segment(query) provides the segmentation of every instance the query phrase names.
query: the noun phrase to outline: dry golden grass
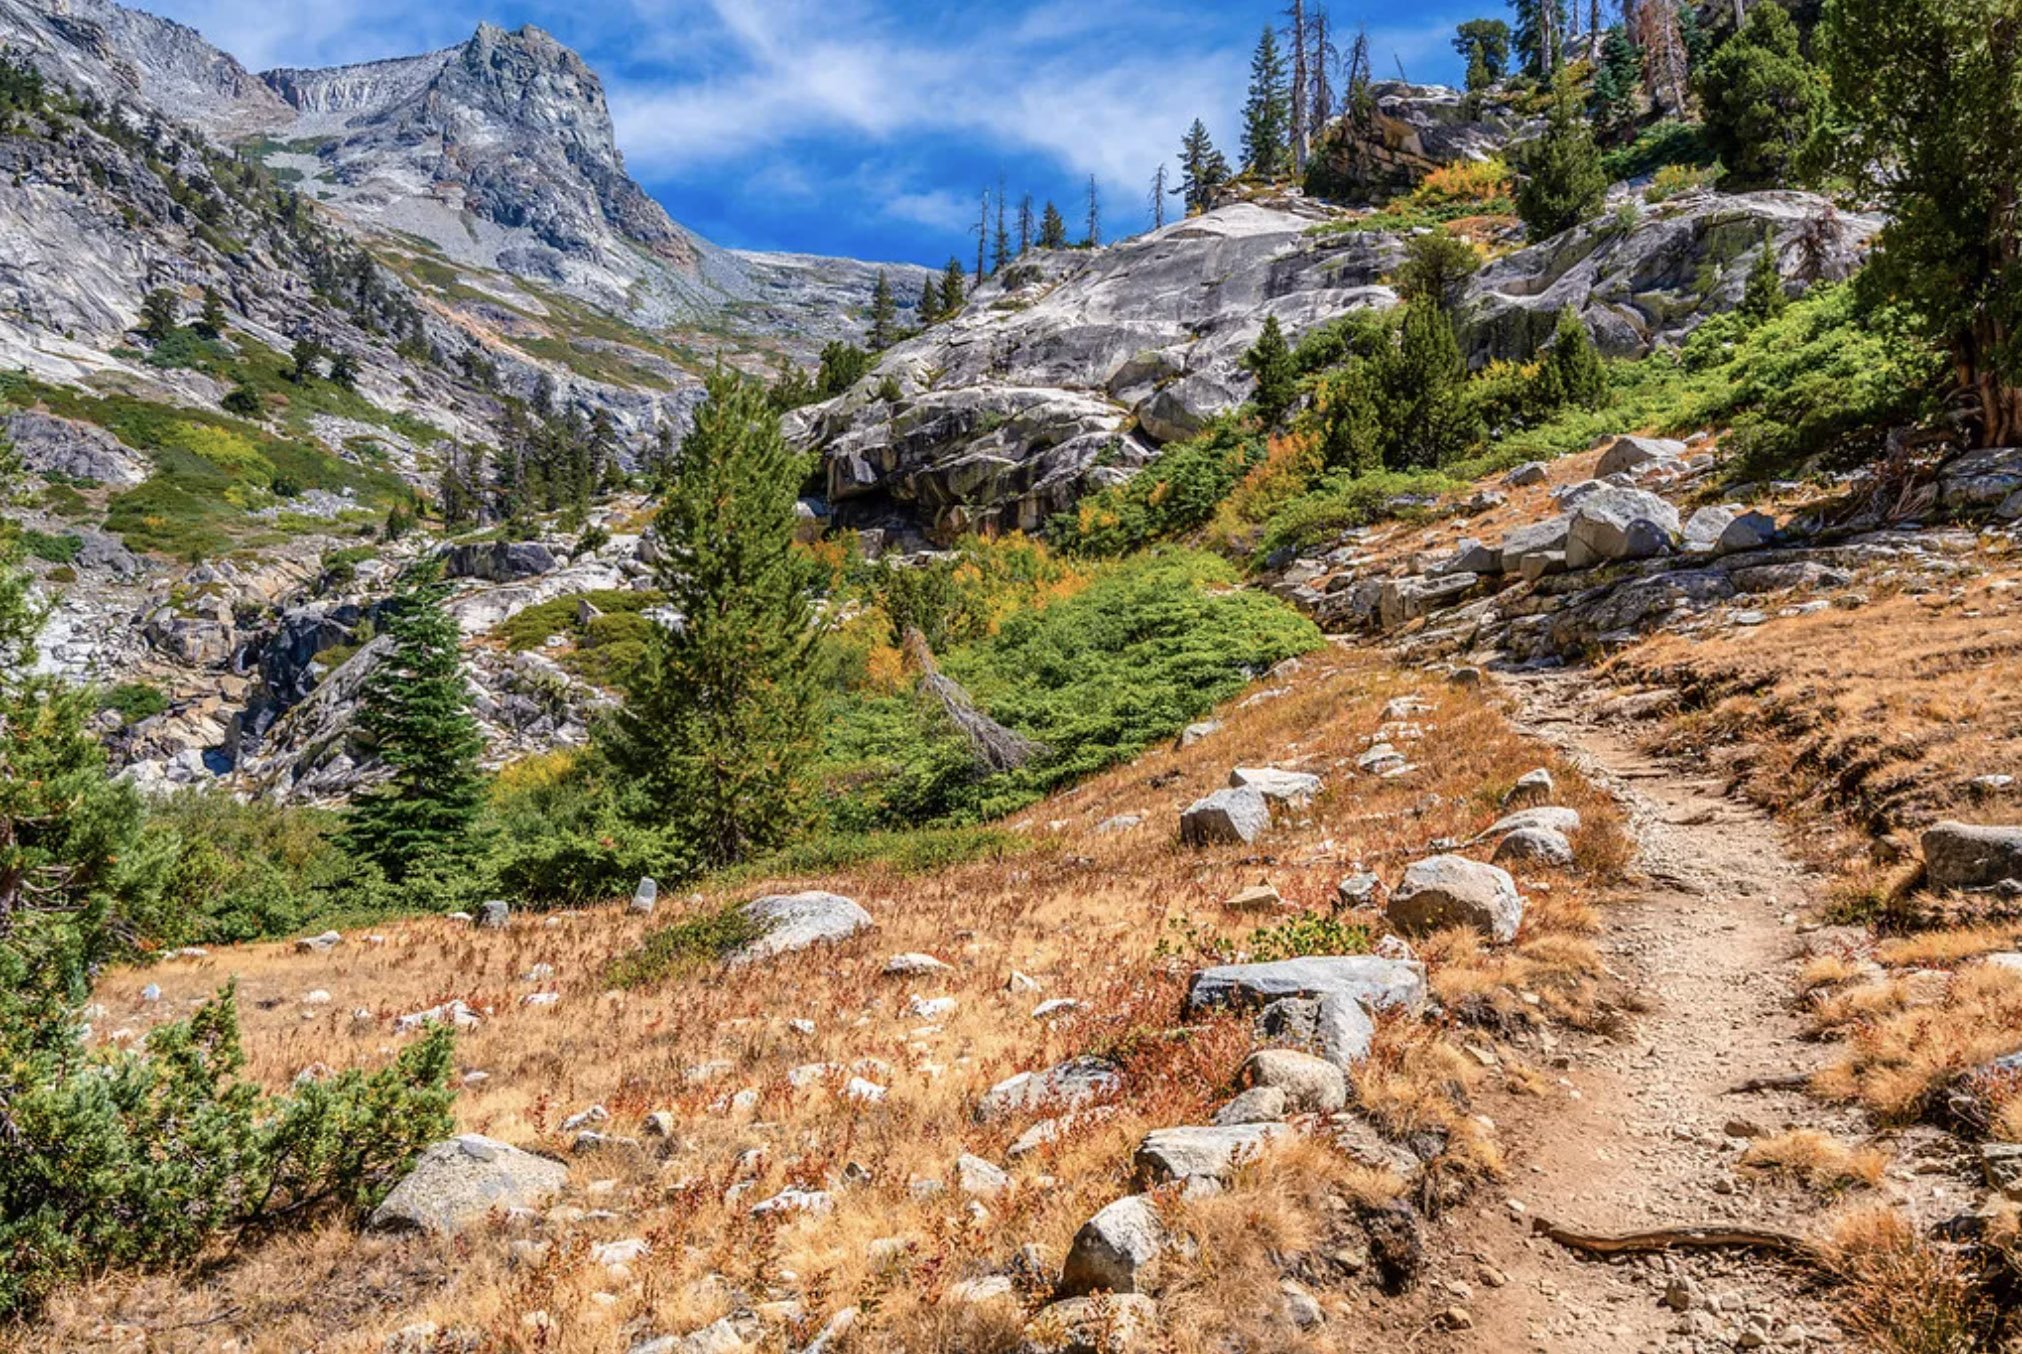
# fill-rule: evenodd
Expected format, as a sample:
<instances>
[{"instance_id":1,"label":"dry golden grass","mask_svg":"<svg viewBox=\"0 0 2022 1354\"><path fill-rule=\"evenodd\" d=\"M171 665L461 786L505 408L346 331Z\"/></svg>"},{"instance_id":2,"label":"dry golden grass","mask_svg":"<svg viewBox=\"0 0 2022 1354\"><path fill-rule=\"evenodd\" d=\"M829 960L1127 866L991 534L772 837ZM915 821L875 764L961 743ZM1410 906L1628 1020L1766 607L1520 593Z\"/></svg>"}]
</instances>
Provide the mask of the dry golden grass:
<instances>
[{"instance_id":1,"label":"dry golden grass","mask_svg":"<svg viewBox=\"0 0 2022 1354\"><path fill-rule=\"evenodd\" d=\"M1875 948L1876 961L1891 967L1951 966L1986 954L2014 950L2022 941L2022 934L2014 924L1972 926L1924 932L1882 940Z\"/></svg>"},{"instance_id":2,"label":"dry golden grass","mask_svg":"<svg viewBox=\"0 0 2022 1354\"><path fill-rule=\"evenodd\" d=\"M1939 1092L1992 1060L2022 1048L2022 972L1983 965L1964 967L1946 984L1939 999L1922 1005L1905 1005L1909 985L1897 980L1838 995L1858 1001L1859 1009L1845 1013L1852 1026L1841 1055L1813 1077L1813 1090L1829 1100L1860 1104L1884 1122L1911 1122L1929 1109Z\"/></svg>"},{"instance_id":3,"label":"dry golden grass","mask_svg":"<svg viewBox=\"0 0 2022 1354\"><path fill-rule=\"evenodd\" d=\"M1798 1129L1755 1140L1742 1155L1741 1165L1767 1174L1791 1179L1817 1192L1836 1193L1855 1187L1874 1187L1880 1183L1889 1160L1885 1152L1870 1146L1847 1146L1821 1130Z\"/></svg>"},{"instance_id":4,"label":"dry golden grass","mask_svg":"<svg viewBox=\"0 0 2022 1354\"><path fill-rule=\"evenodd\" d=\"M2022 560L1988 546L1970 560L1984 571L1953 588L1917 595L1890 589L1882 579L1863 581L1871 600L1853 613L1834 609L1725 633L1660 636L1627 652L1607 669L1615 680L1684 691L1691 711L1668 724L1661 741L1667 750L1705 758L1758 802L1805 825L1804 842L1814 862L1843 878L1843 910L1886 909L1906 892L1906 879L1896 868L1914 830L1940 817L2022 822L2022 797L1986 797L1970 784L1979 775L2012 772L2022 757Z\"/></svg>"},{"instance_id":5,"label":"dry golden grass","mask_svg":"<svg viewBox=\"0 0 2022 1354\"><path fill-rule=\"evenodd\" d=\"M1228 1095L1250 1037L1234 1016L1177 1028L1188 965L1156 951L1180 918L1237 949L1259 919L1224 916L1218 901L1264 876L1295 906L1326 913L1338 879L1358 863L1392 879L1435 838L1469 839L1497 816L1500 793L1534 765L1548 764L1592 833L1613 831L1615 807L1563 764L1515 735L1488 698L1333 650L1306 659L1288 694L1225 710L1226 729L1186 750L1163 750L1052 799L1014 824L1049 849L907 879L877 866L706 892L645 922L615 905L550 917L518 916L499 934L427 918L389 924L318 956L267 943L106 977L104 1031L173 1017L236 978L251 1074L277 1088L311 1065L381 1064L398 1046L389 1018L455 998L486 1014L482 1027L459 1037L458 1063L478 1073L456 1102L457 1128L566 1156L565 1117L596 1103L612 1115L604 1131L636 1137L647 1113L670 1110L678 1125L673 1143L576 1157L565 1206L616 1214L553 1222L534 1234L479 1228L451 1241L365 1236L336 1223L244 1244L207 1267L169 1275L113 1277L61 1295L22 1347L64 1351L144 1339L150 1349L377 1350L388 1333L419 1320L476 1332L488 1349L598 1354L647 1335L688 1332L742 1305L757 1308L786 1341L804 1343L839 1308L862 1307L851 1349L980 1351L1004 1347L1025 1309L962 1308L946 1301L955 1282L1007 1270L1026 1244L1056 1268L1079 1224L1128 1189L1130 1153L1146 1130L1202 1120ZM1501 953L1446 936L1424 946L1436 987L1499 1021L1595 1015L1590 874L1538 870L1523 876L1535 904L1516 947ZM706 972L627 992L606 990L601 974L653 926L765 892L815 887L857 898L879 923L870 937L735 973ZM1390 1019L1357 1085L1379 1124L1446 1137L1449 1174L1470 1179L1499 1170L1501 1148L1466 1106L1485 1070L1455 1042L1485 1036ZM1326 1223L1314 1200L1379 1189L1337 1157L1300 1148L1201 1210L1198 1227L1245 1240L1227 1264L1252 1267ZM1124 1058L1124 1090L1109 1111L1016 1162L1004 1151L1032 1120L980 1125L972 1115L978 1095L1002 1078L1096 1049ZM1251 848L1181 849L1176 815L1241 763L1317 770L1329 786L1310 811ZM1414 690L1427 699L1414 775L1383 781L1352 773L1391 698ZM834 1190L831 1217L752 1218L748 1206L790 1185ZM1014 1187L971 1208L951 1178L963 1152L1007 1165ZM1205 1312L1262 1270L1189 1274L1175 1310ZM887 955L935 953L954 971L921 980L880 976ZM634 1236L650 1241L649 1254L616 1269L592 1261L590 1244ZM910 997L956 997L958 1009L931 1024L905 1012ZM881 1104L854 1102L838 1092L853 1071L889 1089ZM1035 1021L1030 1009L1050 996L1082 1002L1067 1019ZM539 1260L513 1256L509 1243L534 1235L553 1241ZM1144 814L1142 828L1104 835L1095 826L1121 813ZM1006 990L1014 969L1044 982L1041 995ZM819 1063L836 1070L798 1087L788 1072ZM561 994L557 1005L528 1009L519 999L540 989ZM729 1106L740 1088L758 1095L748 1113ZM144 982L162 987L158 1005L137 1001Z\"/></svg>"},{"instance_id":6,"label":"dry golden grass","mask_svg":"<svg viewBox=\"0 0 2022 1354\"><path fill-rule=\"evenodd\" d=\"M1980 1292L1978 1273L1955 1253L1921 1237L1912 1221L1893 1209L1875 1205L1854 1210L1839 1219L1821 1252L1826 1269L1841 1282L1843 1300L1836 1314L1843 1328L1866 1346L1883 1354L1966 1354L1987 1348L1995 1314Z\"/></svg>"}]
</instances>

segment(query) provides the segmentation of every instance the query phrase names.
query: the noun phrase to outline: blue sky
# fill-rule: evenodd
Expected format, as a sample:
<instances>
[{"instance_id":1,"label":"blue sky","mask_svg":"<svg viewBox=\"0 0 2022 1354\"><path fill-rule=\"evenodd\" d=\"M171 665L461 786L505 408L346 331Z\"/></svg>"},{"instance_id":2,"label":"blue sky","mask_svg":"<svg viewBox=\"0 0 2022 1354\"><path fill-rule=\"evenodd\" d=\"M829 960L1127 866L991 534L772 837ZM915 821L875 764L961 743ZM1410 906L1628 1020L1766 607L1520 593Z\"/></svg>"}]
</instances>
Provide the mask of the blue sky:
<instances>
[{"instance_id":1,"label":"blue sky","mask_svg":"<svg viewBox=\"0 0 2022 1354\"><path fill-rule=\"evenodd\" d=\"M361 61L440 48L463 40L482 19L507 27L533 22L584 54L604 80L630 170L680 222L725 245L937 263L963 251L980 192L1003 176L1011 197L1054 198L1078 232L1087 176L1098 177L1108 236L1148 225L1147 183L1196 114L1233 155L1250 48L1278 3L1175 4L1157 0L558 0L318 0L126 0L193 25L254 69ZM1502 5L1382 2L1361 9L1331 7L1343 48L1357 23L1367 23L1378 77L1394 75L1400 60L1412 80L1453 82L1460 71L1447 42L1455 22Z\"/></svg>"}]
</instances>

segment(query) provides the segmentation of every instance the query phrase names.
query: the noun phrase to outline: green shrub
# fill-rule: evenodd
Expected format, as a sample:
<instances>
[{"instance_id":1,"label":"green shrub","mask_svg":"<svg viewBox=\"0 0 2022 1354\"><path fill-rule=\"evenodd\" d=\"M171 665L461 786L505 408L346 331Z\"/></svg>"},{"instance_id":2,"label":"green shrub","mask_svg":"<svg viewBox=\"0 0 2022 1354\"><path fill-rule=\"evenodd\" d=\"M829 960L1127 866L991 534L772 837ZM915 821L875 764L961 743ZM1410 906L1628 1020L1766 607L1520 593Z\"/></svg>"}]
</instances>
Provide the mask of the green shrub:
<instances>
[{"instance_id":1,"label":"green shrub","mask_svg":"<svg viewBox=\"0 0 2022 1354\"><path fill-rule=\"evenodd\" d=\"M257 800L241 801L225 792L190 790L152 802L149 811L150 827L177 842L171 885L187 915L190 936L207 943L231 943L286 935L329 923L336 915L380 915L397 907L398 901L385 893L375 872L362 870L334 842L340 818L329 811Z\"/></svg>"},{"instance_id":2,"label":"green shrub","mask_svg":"<svg viewBox=\"0 0 2022 1354\"><path fill-rule=\"evenodd\" d=\"M1130 480L1082 499L1073 513L1056 517L1048 529L1053 539L1066 548L1085 554L1120 555L1203 525L1249 469L1263 459L1266 450L1263 440L1247 432L1236 418L1224 416L1196 439L1168 445L1155 462Z\"/></svg>"},{"instance_id":3,"label":"green shrub","mask_svg":"<svg viewBox=\"0 0 2022 1354\"><path fill-rule=\"evenodd\" d=\"M568 754L509 767L494 781L484 835L491 843L489 854L477 872L486 889L535 909L577 907L628 894L640 877L649 875L665 882L691 877L698 867L693 850L672 831L643 825L648 815L623 812L622 790L600 759Z\"/></svg>"},{"instance_id":4,"label":"green shrub","mask_svg":"<svg viewBox=\"0 0 2022 1354\"><path fill-rule=\"evenodd\" d=\"M58 564L70 564L76 560L83 548L83 538L71 532L59 537L30 528L23 528L20 533L21 544L28 554L48 562Z\"/></svg>"},{"instance_id":5,"label":"green shrub","mask_svg":"<svg viewBox=\"0 0 2022 1354\"><path fill-rule=\"evenodd\" d=\"M273 1097L243 1078L235 997L230 987L186 1021L156 1027L141 1053L85 1049L74 1017L51 992L22 981L0 984L0 1066L6 1077L7 1150L0 1154L0 1317L30 1314L63 1282L111 1270L183 1263L238 1229L304 1222L333 1211L360 1215L378 1201L425 1146L450 1132L452 1039L448 1029L434 1029L378 1072L350 1070Z\"/></svg>"},{"instance_id":6,"label":"green shrub","mask_svg":"<svg viewBox=\"0 0 2022 1354\"><path fill-rule=\"evenodd\" d=\"M1652 175L1667 166L1681 166L1703 169L1712 165L1717 157L1705 141L1704 129L1700 124L1666 120L1644 128L1630 145L1607 152L1602 159L1603 168L1611 181L1620 182Z\"/></svg>"},{"instance_id":7,"label":"green shrub","mask_svg":"<svg viewBox=\"0 0 2022 1354\"><path fill-rule=\"evenodd\" d=\"M1162 551L1120 563L1072 597L1009 617L991 640L946 654L942 665L993 718L1049 748L1051 756L1021 772L994 778L983 808L1028 800L1033 793L1093 774L1165 740L1282 659L1313 650L1324 642L1312 623L1268 595L1236 590L1237 574L1227 563L1199 552Z\"/></svg>"},{"instance_id":8,"label":"green shrub","mask_svg":"<svg viewBox=\"0 0 2022 1354\"><path fill-rule=\"evenodd\" d=\"M1254 930L1241 947L1251 962L1268 962L1314 955L1347 955L1368 953L1372 938L1366 926L1343 923L1334 918L1311 912L1304 913L1270 927Z\"/></svg>"},{"instance_id":9,"label":"green shrub","mask_svg":"<svg viewBox=\"0 0 2022 1354\"><path fill-rule=\"evenodd\" d=\"M105 691L100 698L100 708L116 711L129 726L159 714L168 709L168 698L158 687L143 681L121 683Z\"/></svg>"},{"instance_id":10,"label":"green shrub","mask_svg":"<svg viewBox=\"0 0 2022 1354\"><path fill-rule=\"evenodd\" d=\"M721 962L736 950L758 938L761 929L746 916L742 904L733 904L719 911L693 916L649 933L637 950L612 962L606 972L607 981L614 987L631 988L685 976Z\"/></svg>"}]
</instances>

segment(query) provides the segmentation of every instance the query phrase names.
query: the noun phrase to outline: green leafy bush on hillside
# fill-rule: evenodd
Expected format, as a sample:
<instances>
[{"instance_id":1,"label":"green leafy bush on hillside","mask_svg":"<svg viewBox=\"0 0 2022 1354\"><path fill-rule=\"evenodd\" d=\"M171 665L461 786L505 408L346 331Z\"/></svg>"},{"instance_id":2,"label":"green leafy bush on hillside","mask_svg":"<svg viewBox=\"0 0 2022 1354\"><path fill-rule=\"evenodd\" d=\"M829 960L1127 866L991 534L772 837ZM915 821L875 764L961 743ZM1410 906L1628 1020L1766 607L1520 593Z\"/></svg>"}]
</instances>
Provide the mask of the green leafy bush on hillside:
<instances>
[{"instance_id":1,"label":"green leafy bush on hillside","mask_svg":"<svg viewBox=\"0 0 2022 1354\"><path fill-rule=\"evenodd\" d=\"M59 1283L106 1270L185 1263L236 1229L338 1212L360 1215L374 1205L425 1146L450 1132L452 1037L439 1027L402 1051L391 1065L375 1073L352 1069L274 1097L244 1078L235 997L230 987L186 1021L159 1026L147 1035L144 1052L85 1049L75 1019L56 993L20 972L0 983L0 1071L5 1074L8 1147L0 1156L0 1317L31 1314Z\"/></svg>"},{"instance_id":2,"label":"green leafy bush on hillside","mask_svg":"<svg viewBox=\"0 0 2022 1354\"><path fill-rule=\"evenodd\" d=\"M1020 770L984 778L967 744L936 707L911 695L844 688L832 698L822 773L832 788L825 818L834 832L860 832L932 822L975 822L1013 811L1061 785L1100 771L1164 741L1281 659L1311 650L1322 641L1312 624L1268 595L1238 590L1234 567L1208 554L1177 550L1147 554L1100 568L1085 589L1010 613L990 637L953 646L940 655L940 665L991 718L1044 747L1045 753Z\"/></svg>"}]
</instances>

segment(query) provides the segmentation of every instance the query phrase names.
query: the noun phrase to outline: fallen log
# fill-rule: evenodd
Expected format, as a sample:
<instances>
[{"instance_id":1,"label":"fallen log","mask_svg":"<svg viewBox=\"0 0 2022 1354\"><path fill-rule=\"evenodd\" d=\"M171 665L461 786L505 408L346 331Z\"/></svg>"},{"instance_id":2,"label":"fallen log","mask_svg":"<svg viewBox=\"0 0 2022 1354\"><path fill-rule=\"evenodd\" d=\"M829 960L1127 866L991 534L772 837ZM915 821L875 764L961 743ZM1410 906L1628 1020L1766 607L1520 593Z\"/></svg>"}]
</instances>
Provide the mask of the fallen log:
<instances>
[{"instance_id":1,"label":"fallen log","mask_svg":"<svg viewBox=\"0 0 2022 1354\"><path fill-rule=\"evenodd\" d=\"M1556 1225L1542 1218L1532 1218L1532 1232L1570 1249L1593 1255L1641 1254L1681 1249L1751 1249L1791 1256L1807 1256L1812 1252L1809 1242L1787 1233L1722 1224L1677 1226L1614 1234L1586 1233Z\"/></svg>"}]
</instances>

